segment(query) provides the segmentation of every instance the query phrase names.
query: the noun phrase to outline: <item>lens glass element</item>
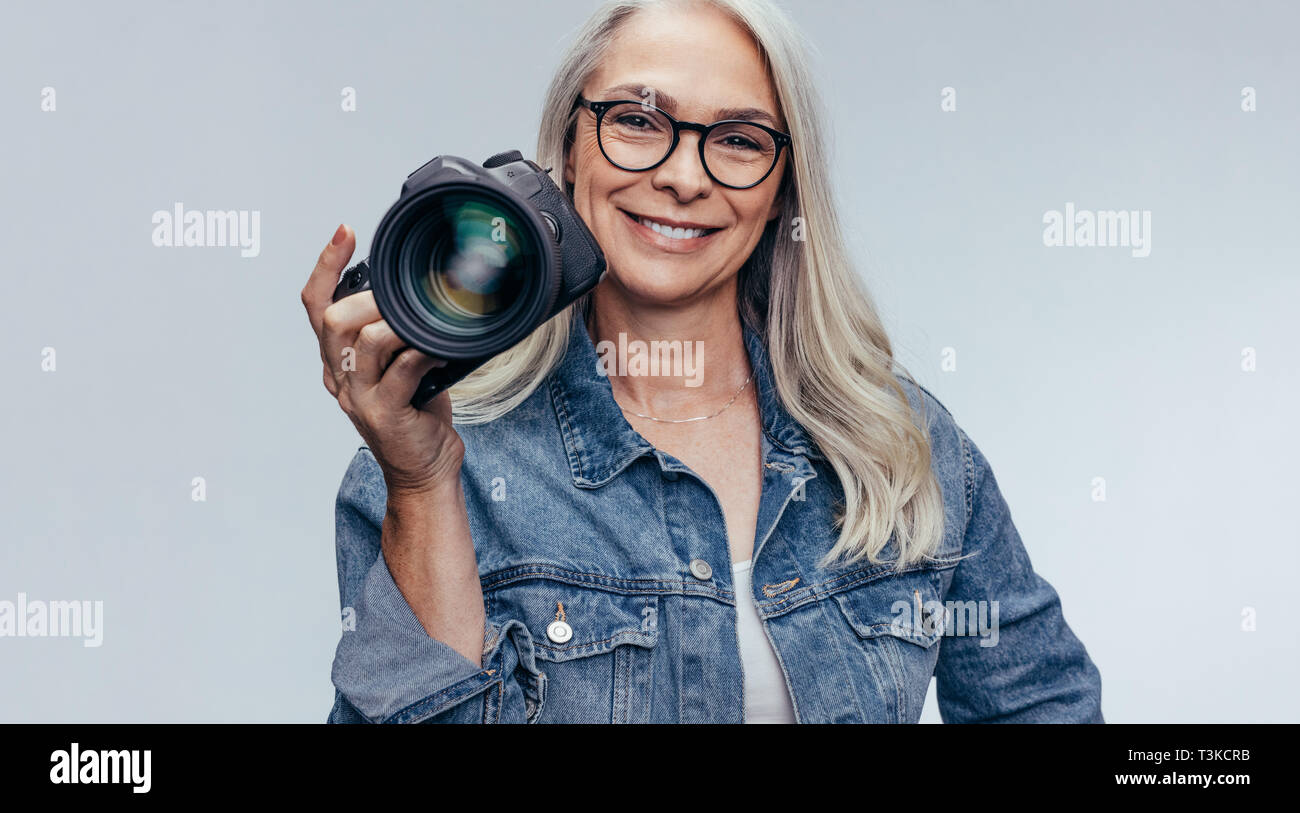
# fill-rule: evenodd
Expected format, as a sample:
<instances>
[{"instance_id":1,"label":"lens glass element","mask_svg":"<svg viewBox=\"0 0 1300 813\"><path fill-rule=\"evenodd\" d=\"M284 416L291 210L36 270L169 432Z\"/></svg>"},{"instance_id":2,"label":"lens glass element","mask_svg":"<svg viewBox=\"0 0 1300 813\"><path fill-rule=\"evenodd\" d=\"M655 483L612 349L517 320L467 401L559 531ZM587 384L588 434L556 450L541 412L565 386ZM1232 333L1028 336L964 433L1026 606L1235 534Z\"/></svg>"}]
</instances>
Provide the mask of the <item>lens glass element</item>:
<instances>
[{"instance_id":1,"label":"lens glass element","mask_svg":"<svg viewBox=\"0 0 1300 813\"><path fill-rule=\"evenodd\" d=\"M541 258L540 252L518 215L493 200L459 191L444 194L431 203L428 213L412 225L403 248L403 266L429 315L446 331L464 335L478 333L507 318L520 306L531 274L536 274Z\"/></svg>"}]
</instances>

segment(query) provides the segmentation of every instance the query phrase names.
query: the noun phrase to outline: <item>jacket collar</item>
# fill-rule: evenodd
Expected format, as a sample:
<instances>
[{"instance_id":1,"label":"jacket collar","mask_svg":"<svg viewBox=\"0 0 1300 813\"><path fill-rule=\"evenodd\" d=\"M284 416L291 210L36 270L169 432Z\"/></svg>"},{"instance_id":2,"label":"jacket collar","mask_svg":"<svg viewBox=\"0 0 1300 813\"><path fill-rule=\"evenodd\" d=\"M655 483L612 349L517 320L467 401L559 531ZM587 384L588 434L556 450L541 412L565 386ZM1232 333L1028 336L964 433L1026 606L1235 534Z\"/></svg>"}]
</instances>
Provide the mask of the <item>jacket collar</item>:
<instances>
[{"instance_id":1,"label":"jacket collar","mask_svg":"<svg viewBox=\"0 0 1300 813\"><path fill-rule=\"evenodd\" d=\"M576 486L595 489L609 482L640 456L656 454L654 447L630 426L614 398L608 378L601 374L596 351L586 327L581 308L574 308L566 354L547 379ZM764 431L776 455L821 458L806 432L781 406L770 369L770 362L762 337L744 325L744 337L752 369Z\"/></svg>"}]
</instances>

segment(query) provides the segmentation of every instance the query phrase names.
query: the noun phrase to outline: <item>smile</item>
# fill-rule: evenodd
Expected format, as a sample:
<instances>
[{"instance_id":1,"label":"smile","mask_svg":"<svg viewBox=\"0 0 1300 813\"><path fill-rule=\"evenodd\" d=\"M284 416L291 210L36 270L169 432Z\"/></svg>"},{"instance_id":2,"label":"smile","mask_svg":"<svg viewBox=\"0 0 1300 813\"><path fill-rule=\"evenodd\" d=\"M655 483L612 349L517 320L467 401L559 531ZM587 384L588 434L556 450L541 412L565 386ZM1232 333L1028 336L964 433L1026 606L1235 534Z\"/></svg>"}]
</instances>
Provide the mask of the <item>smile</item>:
<instances>
[{"instance_id":1,"label":"smile","mask_svg":"<svg viewBox=\"0 0 1300 813\"><path fill-rule=\"evenodd\" d=\"M719 232L722 228L672 226L620 209L637 234L651 243L657 246L674 250L693 250L709 240L711 236Z\"/></svg>"}]
</instances>

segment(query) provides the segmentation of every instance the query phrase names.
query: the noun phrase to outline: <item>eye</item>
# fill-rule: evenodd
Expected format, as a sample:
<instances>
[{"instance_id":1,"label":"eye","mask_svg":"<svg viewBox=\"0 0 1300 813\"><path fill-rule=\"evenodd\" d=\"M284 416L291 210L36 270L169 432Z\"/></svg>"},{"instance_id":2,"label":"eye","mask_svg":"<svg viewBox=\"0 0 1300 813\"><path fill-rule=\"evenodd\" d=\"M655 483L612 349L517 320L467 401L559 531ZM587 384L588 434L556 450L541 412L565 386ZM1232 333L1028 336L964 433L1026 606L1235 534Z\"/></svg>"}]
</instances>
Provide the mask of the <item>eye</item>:
<instances>
[{"instance_id":1,"label":"eye","mask_svg":"<svg viewBox=\"0 0 1300 813\"><path fill-rule=\"evenodd\" d=\"M632 114L625 114L617 118L616 122L619 126L631 129L649 129L654 126L654 122L647 117L642 115Z\"/></svg>"},{"instance_id":2,"label":"eye","mask_svg":"<svg viewBox=\"0 0 1300 813\"><path fill-rule=\"evenodd\" d=\"M722 142L724 146L735 149L746 150L756 150L760 149L758 145L751 140L739 135L732 134L725 137Z\"/></svg>"}]
</instances>

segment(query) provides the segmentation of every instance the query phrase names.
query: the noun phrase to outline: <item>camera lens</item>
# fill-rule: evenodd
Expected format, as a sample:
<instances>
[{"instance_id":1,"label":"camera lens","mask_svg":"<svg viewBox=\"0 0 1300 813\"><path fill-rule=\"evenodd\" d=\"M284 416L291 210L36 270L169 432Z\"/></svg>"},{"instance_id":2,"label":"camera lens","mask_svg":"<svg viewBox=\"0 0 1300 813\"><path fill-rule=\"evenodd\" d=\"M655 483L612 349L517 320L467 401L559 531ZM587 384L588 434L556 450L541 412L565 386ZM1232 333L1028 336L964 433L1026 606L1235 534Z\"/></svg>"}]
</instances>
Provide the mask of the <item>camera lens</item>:
<instances>
[{"instance_id":1,"label":"camera lens","mask_svg":"<svg viewBox=\"0 0 1300 813\"><path fill-rule=\"evenodd\" d=\"M370 254L370 278L378 308L395 332L409 345L428 354L450 360L468 360L493 356L525 338L550 314L563 278L558 246L537 209L511 189L491 181L448 179L403 196L385 215L377 229Z\"/></svg>"},{"instance_id":2,"label":"camera lens","mask_svg":"<svg viewBox=\"0 0 1300 813\"><path fill-rule=\"evenodd\" d=\"M440 331L452 336L478 335L515 316L529 287L530 272L542 262L540 248L515 213L493 201L463 192L450 192L433 201L407 231L399 252L399 273L405 289L414 293L419 306Z\"/></svg>"}]
</instances>

